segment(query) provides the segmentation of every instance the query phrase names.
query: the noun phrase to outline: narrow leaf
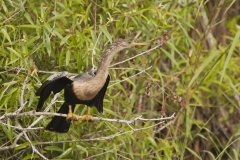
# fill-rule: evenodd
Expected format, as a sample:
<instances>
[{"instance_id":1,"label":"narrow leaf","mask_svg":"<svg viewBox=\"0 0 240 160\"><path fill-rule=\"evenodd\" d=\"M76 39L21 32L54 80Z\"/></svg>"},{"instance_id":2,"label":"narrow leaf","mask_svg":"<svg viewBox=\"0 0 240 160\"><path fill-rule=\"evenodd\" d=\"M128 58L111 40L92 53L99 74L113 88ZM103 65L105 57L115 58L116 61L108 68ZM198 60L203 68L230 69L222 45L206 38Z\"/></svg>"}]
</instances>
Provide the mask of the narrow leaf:
<instances>
[{"instance_id":1,"label":"narrow leaf","mask_svg":"<svg viewBox=\"0 0 240 160\"><path fill-rule=\"evenodd\" d=\"M100 26L100 29L108 39L112 44L112 37L110 33L108 31L106 26Z\"/></svg>"}]
</instances>

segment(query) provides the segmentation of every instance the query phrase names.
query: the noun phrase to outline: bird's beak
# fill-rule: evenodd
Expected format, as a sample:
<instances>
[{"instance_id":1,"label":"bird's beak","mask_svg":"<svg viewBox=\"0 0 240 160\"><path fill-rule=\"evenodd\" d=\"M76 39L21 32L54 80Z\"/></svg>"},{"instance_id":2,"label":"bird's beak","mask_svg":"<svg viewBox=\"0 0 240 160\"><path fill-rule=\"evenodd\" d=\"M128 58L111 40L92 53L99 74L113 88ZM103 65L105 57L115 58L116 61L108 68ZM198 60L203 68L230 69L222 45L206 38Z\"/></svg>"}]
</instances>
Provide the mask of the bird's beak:
<instances>
[{"instance_id":1,"label":"bird's beak","mask_svg":"<svg viewBox=\"0 0 240 160\"><path fill-rule=\"evenodd\" d=\"M149 44L147 43L140 43L132 42L130 46L132 47L137 46L143 46Z\"/></svg>"}]
</instances>

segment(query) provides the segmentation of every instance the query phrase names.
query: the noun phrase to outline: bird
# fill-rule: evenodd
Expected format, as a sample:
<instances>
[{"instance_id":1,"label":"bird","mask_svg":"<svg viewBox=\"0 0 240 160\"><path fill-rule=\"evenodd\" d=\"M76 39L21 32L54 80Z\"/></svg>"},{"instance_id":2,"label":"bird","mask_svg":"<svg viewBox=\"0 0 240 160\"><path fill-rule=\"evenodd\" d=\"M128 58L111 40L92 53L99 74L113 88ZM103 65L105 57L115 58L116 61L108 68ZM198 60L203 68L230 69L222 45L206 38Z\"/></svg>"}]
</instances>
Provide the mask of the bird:
<instances>
[{"instance_id":1,"label":"bird","mask_svg":"<svg viewBox=\"0 0 240 160\"><path fill-rule=\"evenodd\" d=\"M85 73L76 76L72 78L68 78L68 72L62 72L54 74L47 79L36 92L36 95L40 97L38 102L36 111L40 111L43 107L44 103L52 92L54 94L58 93L62 90L64 90L64 101L57 113L67 114L67 117L58 116L54 116L51 120L46 127L46 130L59 133L64 133L68 132L70 127L71 121L76 119L76 115L73 114L76 104L83 104L88 106L88 114L83 116L83 119L88 121L92 119L92 116L90 114L89 107L96 107L99 113L103 113L103 100L110 80L109 71L108 67L109 67L112 61L115 54L127 48L138 46L146 45L146 43L142 43L130 42L124 39L120 39L112 44L102 55L100 60L98 64L98 68L95 70L91 70Z\"/></svg>"}]
</instances>

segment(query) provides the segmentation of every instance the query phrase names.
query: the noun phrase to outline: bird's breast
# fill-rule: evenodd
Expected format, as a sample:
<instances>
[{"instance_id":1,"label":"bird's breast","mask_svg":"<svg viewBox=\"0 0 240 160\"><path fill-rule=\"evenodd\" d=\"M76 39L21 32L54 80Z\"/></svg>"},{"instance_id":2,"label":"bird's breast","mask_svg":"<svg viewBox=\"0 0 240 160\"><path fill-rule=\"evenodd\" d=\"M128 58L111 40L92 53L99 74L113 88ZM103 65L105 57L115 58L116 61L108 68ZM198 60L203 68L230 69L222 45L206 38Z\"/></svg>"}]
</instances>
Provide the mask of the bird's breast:
<instances>
[{"instance_id":1,"label":"bird's breast","mask_svg":"<svg viewBox=\"0 0 240 160\"><path fill-rule=\"evenodd\" d=\"M82 82L76 81L75 80L72 84L72 88L73 92L78 99L81 100L92 100L99 92L103 86L105 84L101 84L101 82L97 80L89 80L91 81L80 83Z\"/></svg>"}]
</instances>

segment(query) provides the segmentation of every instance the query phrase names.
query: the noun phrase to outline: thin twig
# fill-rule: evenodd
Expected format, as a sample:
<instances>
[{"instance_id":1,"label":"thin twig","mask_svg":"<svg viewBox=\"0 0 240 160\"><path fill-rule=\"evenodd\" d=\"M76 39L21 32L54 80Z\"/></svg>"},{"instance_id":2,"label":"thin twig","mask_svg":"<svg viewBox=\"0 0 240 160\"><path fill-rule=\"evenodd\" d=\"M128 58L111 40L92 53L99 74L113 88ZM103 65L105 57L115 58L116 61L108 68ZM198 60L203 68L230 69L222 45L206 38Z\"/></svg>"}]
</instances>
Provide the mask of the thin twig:
<instances>
[{"instance_id":1,"label":"thin twig","mask_svg":"<svg viewBox=\"0 0 240 160\"><path fill-rule=\"evenodd\" d=\"M59 95L59 93L57 93L53 98L50 103L44 111L46 112L50 110L51 109L53 105L56 101ZM39 121L43 119L45 117L42 115L36 119L30 126L29 124L29 128L30 128L36 125ZM16 146L18 141L23 135L26 131L22 131L22 132L18 134L18 135L15 139L13 145ZM0 118L1 120L1 116Z\"/></svg>"},{"instance_id":2,"label":"thin twig","mask_svg":"<svg viewBox=\"0 0 240 160\"><path fill-rule=\"evenodd\" d=\"M13 145L2 147L0 147L0 151L3 151L13 149L18 147L20 145L16 144L11 144Z\"/></svg>"},{"instance_id":3,"label":"thin twig","mask_svg":"<svg viewBox=\"0 0 240 160\"><path fill-rule=\"evenodd\" d=\"M94 45L94 48L92 50L92 60L91 58L92 62L92 69L93 71L96 67L94 63L95 55L96 55L96 51L95 51L100 37L102 33L103 32L100 32Z\"/></svg>"},{"instance_id":4,"label":"thin twig","mask_svg":"<svg viewBox=\"0 0 240 160\"><path fill-rule=\"evenodd\" d=\"M116 82L108 86L109 87L111 87L115 85L123 82L136 76L141 75L139 74L144 73L151 68L153 67L151 66L141 71L134 75L128 77L122 80L114 81Z\"/></svg>"},{"instance_id":5,"label":"thin twig","mask_svg":"<svg viewBox=\"0 0 240 160\"><path fill-rule=\"evenodd\" d=\"M108 153L113 152L113 148L112 150L105 151L101 153L88 157L83 159L84 160L92 159L97 157Z\"/></svg>"},{"instance_id":6,"label":"thin twig","mask_svg":"<svg viewBox=\"0 0 240 160\"><path fill-rule=\"evenodd\" d=\"M23 131L30 130L38 130L44 128L42 127L38 127L34 128L28 127L27 128L19 127L11 125L8 124L1 121L0 120L0 124L4 125L4 126L12 128Z\"/></svg>"},{"instance_id":7,"label":"thin twig","mask_svg":"<svg viewBox=\"0 0 240 160\"><path fill-rule=\"evenodd\" d=\"M32 157L34 153L37 153L42 159L47 160L48 158L45 157L43 154L41 154L33 144L26 132L23 132L25 139L28 141L33 151ZM33 158L33 157L32 158Z\"/></svg>"},{"instance_id":8,"label":"thin twig","mask_svg":"<svg viewBox=\"0 0 240 160\"><path fill-rule=\"evenodd\" d=\"M28 77L27 75L22 86L22 89L20 97L20 108L15 112L17 113L21 112L24 108L27 102L24 102L24 97L25 93L26 85L28 81Z\"/></svg>"},{"instance_id":9,"label":"thin twig","mask_svg":"<svg viewBox=\"0 0 240 160\"><path fill-rule=\"evenodd\" d=\"M13 18L17 15L23 10L19 9L19 11L17 11L11 15L11 16L6 19L1 23L0 24L1 25L5 24L7 22Z\"/></svg>"},{"instance_id":10,"label":"thin twig","mask_svg":"<svg viewBox=\"0 0 240 160\"><path fill-rule=\"evenodd\" d=\"M38 154L39 156L45 160L47 159L44 155L40 153L37 149L32 143L32 142L26 132L23 132L23 134L25 138L29 143L32 149L32 155L31 160L33 157L34 153ZM16 121L17 125L16 126L20 128L22 128L22 127L20 123L19 124L17 119Z\"/></svg>"},{"instance_id":11,"label":"thin twig","mask_svg":"<svg viewBox=\"0 0 240 160\"><path fill-rule=\"evenodd\" d=\"M13 67L15 68L11 68L4 71L1 71L0 74L2 74L13 71L16 71L17 67Z\"/></svg>"},{"instance_id":12,"label":"thin twig","mask_svg":"<svg viewBox=\"0 0 240 160\"><path fill-rule=\"evenodd\" d=\"M128 67L111 67L108 69L119 70L132 70L141 71L145 69L142 69L134 68Z\"/></svg>"}]
</instances>

